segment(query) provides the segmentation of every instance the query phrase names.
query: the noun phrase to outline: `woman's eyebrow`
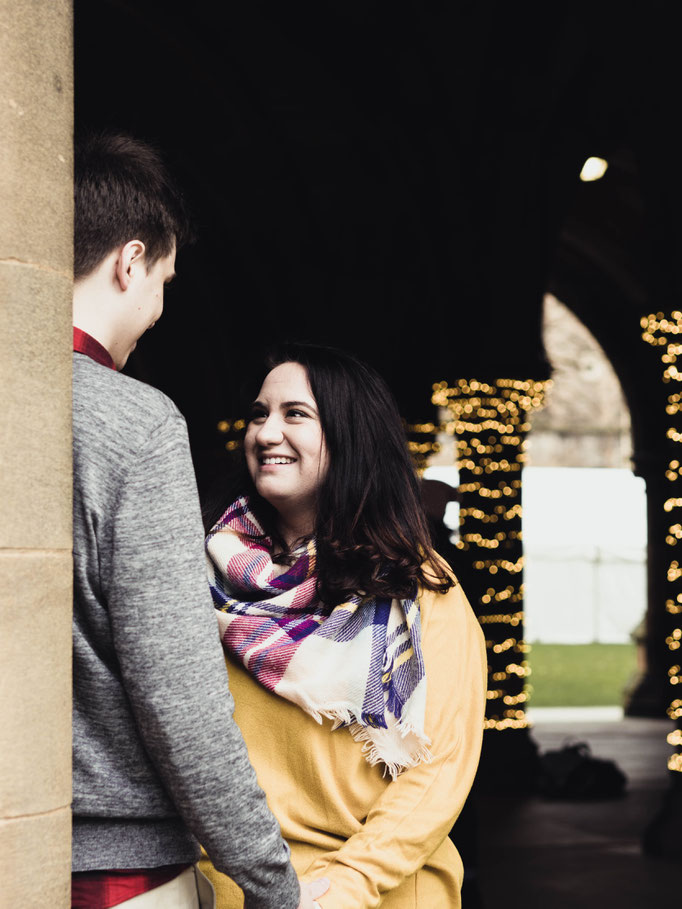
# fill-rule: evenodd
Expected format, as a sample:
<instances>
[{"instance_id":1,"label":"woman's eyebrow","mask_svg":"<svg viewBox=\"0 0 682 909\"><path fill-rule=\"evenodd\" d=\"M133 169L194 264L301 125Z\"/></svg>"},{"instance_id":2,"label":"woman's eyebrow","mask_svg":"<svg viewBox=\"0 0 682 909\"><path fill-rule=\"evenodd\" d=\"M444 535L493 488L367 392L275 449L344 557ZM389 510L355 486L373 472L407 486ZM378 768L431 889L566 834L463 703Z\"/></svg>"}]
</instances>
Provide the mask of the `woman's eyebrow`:
<instances>
[{"instance_id":1,"label":"woman's eyebrow","mask_svg":"<svg viewBox=\"0 0 682 909\"><path fill-rule=\"evenodd\" d=\"M313 403L308 401L285 401L280 404L280 408L287 408L299 406L303 406L317 413L317 409ZM261 408L266 409L266 404L259 400L257 400L251 403L251 408Z\"/></svg>"},{"instance_id":2,"label":"woman's eyebrow","mask_svg":"<svg viewBox=\"0 0 682 909\"><path fill-rule=\"evenodd\" d=\"M316 406L313 402L307 401L288 401L282 403L281 406L282 409L286 409L294 407L303 407L311 411L313 415L318 416L318 411Z\"/></svg>"}]
</instances>

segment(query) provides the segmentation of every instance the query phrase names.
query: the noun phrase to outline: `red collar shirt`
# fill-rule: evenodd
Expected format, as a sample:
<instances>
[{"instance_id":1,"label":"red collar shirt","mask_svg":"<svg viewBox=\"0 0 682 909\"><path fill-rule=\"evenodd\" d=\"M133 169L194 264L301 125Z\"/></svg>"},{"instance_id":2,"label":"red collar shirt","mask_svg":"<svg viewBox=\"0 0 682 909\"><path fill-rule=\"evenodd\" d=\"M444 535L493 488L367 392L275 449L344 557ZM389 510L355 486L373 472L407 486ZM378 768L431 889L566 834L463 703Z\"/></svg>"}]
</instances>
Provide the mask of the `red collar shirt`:
<instances>
[{"instance_id":1,"label":"red collar shirt","mask_svg":"<svg viewBox=\"0 0 682 909\"><path fill-rule=\"evenodd\" d=\"M110 368L116 370L116 366L112 357L103 345L90 335L81 329L74 327L73 332L73 350L89 357L102 365Z\"/></svg>"}]
</instances>

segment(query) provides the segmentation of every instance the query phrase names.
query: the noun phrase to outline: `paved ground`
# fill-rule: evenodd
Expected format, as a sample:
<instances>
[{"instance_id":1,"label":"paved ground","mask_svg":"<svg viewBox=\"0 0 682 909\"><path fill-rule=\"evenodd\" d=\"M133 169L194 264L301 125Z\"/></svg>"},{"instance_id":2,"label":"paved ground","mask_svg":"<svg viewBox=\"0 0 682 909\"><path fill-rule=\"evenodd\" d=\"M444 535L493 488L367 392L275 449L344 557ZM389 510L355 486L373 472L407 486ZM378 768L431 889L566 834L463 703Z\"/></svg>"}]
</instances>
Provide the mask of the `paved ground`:
<instances>
[{"instance_id":1,"label":"paved ground","mask_svg":"<svg viewBox=\"0 0 682 909\"><path fill-rule=\"evenodd\" d=\"M479 848L479 884L482 909L657 909L671 909L682 905L682 868L674 862L646 858L641 854L640 839L643 828L652 818L667 787L666 761L671 749L665 739L673 724L663 720L635 719L563 718L557 723L550 714L535 717L534 737L542 751L560 747L566 739L588 741L595 756L614 759L629 778L628 793L623 799L583 803L550 802L539 798L481 797L478 804ZM474 900L470 900L462 909L474 909Z\"/></svg>"}]
</instances>

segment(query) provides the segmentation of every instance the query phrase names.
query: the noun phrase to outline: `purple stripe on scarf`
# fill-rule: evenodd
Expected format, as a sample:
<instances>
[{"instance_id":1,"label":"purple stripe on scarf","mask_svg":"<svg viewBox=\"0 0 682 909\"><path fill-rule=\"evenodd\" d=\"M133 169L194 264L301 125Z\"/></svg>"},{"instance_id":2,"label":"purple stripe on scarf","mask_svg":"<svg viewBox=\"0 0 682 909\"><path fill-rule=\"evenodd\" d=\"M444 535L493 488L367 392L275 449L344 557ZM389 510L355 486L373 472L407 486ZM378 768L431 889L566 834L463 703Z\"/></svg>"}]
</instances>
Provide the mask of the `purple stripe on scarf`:
<instances>
[{"instance_id":1,"label":"purple stripe on scarf","mask_svg":"<svg viewBox=\"0 0 682 909\"><path fill-rule=\"evenodd\" d=\"M307 554L301 556L292 567L284 573L273 579L270 586L279 590L286 590L298 585L306 580L309 575L310 560Z\"/></svg>"}]
</instances>

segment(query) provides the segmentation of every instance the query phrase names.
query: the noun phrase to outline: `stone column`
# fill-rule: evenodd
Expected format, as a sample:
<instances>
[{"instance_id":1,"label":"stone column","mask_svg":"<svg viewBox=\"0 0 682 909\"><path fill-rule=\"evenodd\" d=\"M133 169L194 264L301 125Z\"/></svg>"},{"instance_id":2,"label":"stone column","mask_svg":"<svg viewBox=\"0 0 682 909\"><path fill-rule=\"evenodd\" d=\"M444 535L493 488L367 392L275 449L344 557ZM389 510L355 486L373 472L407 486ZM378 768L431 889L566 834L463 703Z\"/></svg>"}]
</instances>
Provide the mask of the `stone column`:
<instances>
[{"instance_id":1,"label":"stone column","mask_svg":"<svg viewBox=\"0 0 682 909\"><path fill-rule=\"evenodd\" d=\"M485 739L481 767L483 775L503 788L525 788L533 784L535 748L527 733L525 680L530 673L527 657L528 647L523 640L523 552L521 522L522 467L529 412L543 403L546 382L516 379L482 381L461 379L450 388L445 382L434 387L434 403L449 410L453 419L445 428L455 435L461 494L459 548L465 563L462 578L465 590L484 630L488 652L488 683Z\"/></svg>"},{"instance_id":2,"label":"stone column","mask_svg":"<svg viewBox=\"0 0 682 909\"><path fill-rule=\"evenodd\" d=\"M0 337L0 517L0 906L20 909L59 909L70 905L71 629L71 398L72 176L72 13L70 0L0 0L0 310L3 316Z\"/></svg>"}]
</instances>

